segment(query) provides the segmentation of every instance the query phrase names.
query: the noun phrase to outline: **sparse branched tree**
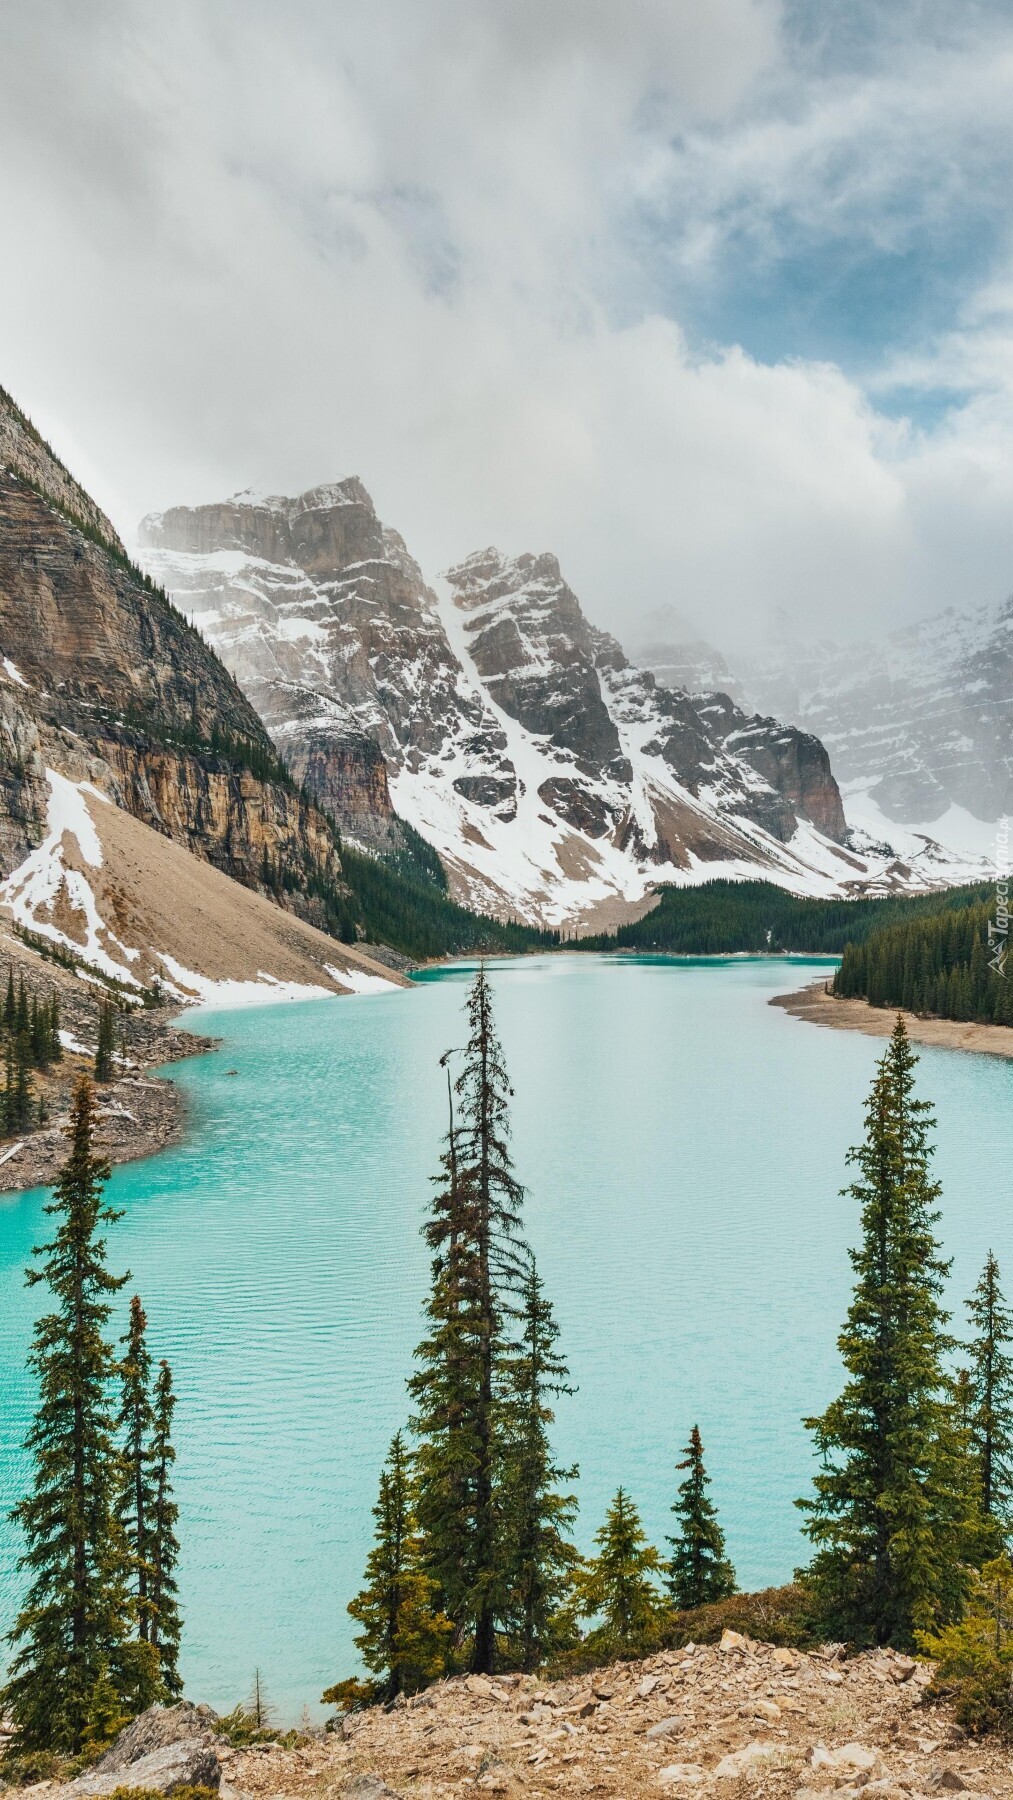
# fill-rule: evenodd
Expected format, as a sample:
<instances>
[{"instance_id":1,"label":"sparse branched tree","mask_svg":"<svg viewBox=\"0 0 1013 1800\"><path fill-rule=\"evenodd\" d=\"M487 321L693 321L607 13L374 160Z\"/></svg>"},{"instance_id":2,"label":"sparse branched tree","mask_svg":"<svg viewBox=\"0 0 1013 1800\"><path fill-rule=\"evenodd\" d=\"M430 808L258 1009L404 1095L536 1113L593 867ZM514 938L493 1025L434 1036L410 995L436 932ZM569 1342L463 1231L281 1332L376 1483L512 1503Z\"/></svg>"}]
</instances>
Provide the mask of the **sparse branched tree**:
<instances>
[{"instance_id":1,"label":"sparse branched tree","mask_svg":"<svg viewBox=\"0 0 1013 1800\"><path fill-rule=\"evenodd\" d=\"M414 1515L411 1468L400 1431L393 1439L380 1479L378 1498L373 1510L376 1523L375 1541L367 1560L365 1585L347 1609L363 1628L354 1640L367 1667L377 1677L376 1696L389 1702L402 1693L412 1694L442 1673L452 1625L435 1607L436 1582L425 1570L422 1545Z\"/></svg>"},{"instance_id":2,"label":"sparse branched tree","mask_svg":"<svg viewBox=\"0 0 1013 1800\"><path fill-rule=\"evenodd\" d=\"M273 1725L274 1717L274 1709L267 1697L259 1666L255 1668L251 1693L246 1709L247 1716L254 1728L258 1731L270 1730Z\"/></svg>"},{"instance_id":3,"label":"sparse branched tree","mask_svg":"<svg viewBox=\"0 0 1013 1800\"><path fill-rule=\"evenodd\" d=\"M130 1558L115 1508L119 1465L109 1393L118 1364L106 1335L111 1299L126 1279L109 1273L101 1227L119 1217L104 1204L102 1189L110 1168L93 1153L94 1102L90 1083L82 1078L75 1091L68 1131L69 1152L46 1210L56 1221L54 1237L36 1253L45 1260L26 1275L30 1284L46 1283L56 1306L37 1321L30 1360L39 1384L39 1406L26 1444L33 1462L33 1486L12 1514L26 1541L21 1561L29 1586L9 1640L16 1649L1 1702L12 1723L16 1751L43 1749L76 1753L110 1735L125 1716L149 1703L154 1694L146 1647L131 1641Z\"/></svg>"},{"instance_id":4,"label":"sparse branched tree","mask_svg":"<svg viewBox=\"0 0 1013 1800\"><path fill-rule=\"evenodd\" d=\"M679 1522L678 1534L668 1540L673 1548L667 1571L668 1587L675 1606L683 1609L694 1608L725 1598L736 1591L735 1570L725 1554L725 1543L714 1506L706 1491L711 1482L704 1468L702 1443L698 1426L693 1425L683 1461L676 1468L687 1473L672 1509Z\"/></svg>"},{"instance_id":5,"label":"sparse branched tree","mask_svg":"<svg viewBox=\"0 0 1013 1800\"><path fill-rule=\"evenodd\" d=\"M819 1417L808 1419L821 1461L813 1498L800 1501L815 1554L805 1577L829 1635L855 1642L910 1646L917 1632L929 1631L958 1616L968 1587L970 1546L980 1537L976 1474L957 1420L943 1359L952 1347L940 1296L949 1265L941 1260L934 1232L940 1188L930 1177L932 1109L914 1096L914 1058L901 1017L879 1065L866 1107L866 1139L848 1154L859 1176L846 1191L861 1207L862 1240L851 1256L856 1278L852 1302L838 1342L848 1377L843 1393Z\"/></svg>"},{"instance_id":6,"label":"sparse branched tree","mask_svg":"<svg viewBox=\"0 0 1013 1800\"><path fill-rule=\"evenodd\" d=\"M975 1335L967 1350L971 1360L970 1378L973 1394L971 1437L980 1468L982 1511L995 1520L1004 1535L1013 1524L1013 1358L1009 1355L1013 1332L1013 1320L1000 1287L1000 1271L994 1254L989 1251L984 1268L967 1308Z\"/></svg>"}]
</instances>

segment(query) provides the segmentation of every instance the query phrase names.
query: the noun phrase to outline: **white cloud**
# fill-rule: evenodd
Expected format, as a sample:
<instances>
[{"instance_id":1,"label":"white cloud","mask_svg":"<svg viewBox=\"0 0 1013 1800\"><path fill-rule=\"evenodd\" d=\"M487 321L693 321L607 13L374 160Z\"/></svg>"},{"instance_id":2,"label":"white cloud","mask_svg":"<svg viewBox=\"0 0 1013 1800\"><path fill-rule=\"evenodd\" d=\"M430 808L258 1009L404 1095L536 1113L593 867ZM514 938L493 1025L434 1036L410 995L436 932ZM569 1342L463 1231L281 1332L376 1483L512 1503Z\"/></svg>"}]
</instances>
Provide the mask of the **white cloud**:
<instances>
[{"instance_id":1,"label":"white cloud","mask_svg":"<svg viewBox=\"0 0 1013 1800\"><path fill-rule=\"evenodd\" d=\"M858 384L830 365L789 360L767 368L732 346L701 357L663 310L630 221L646 205L670 219L671 242L654 248L705 271L748 211L758 255L775 252L778 213L814 222L835 205L883 230L883 194L899 194L934 126L948 145L967 132L968 109L995 131L996 64L976 45L910 51L890 74L794 76L774 0L496 0L388 0L372 9L321 0L180 0L172 9L115 0L84 9L66 0L16 0L6 8L0 75L0 223L16 274L0 288L1 375L128 532L148 507L218 497L248 483L286 491L355 471L431 572L482 544L556 550L594 619L612 626L669 598L725 642L782 606L821 629L999 593L1011 578L1008 332L994 310L960 325L965 344L921 348L916 385L930 386L946 356L974 376L963 413L927 437L879 416ZM946 56L972 58L977 84L969 98L945 98Z\"/></svg>"}]
</instances>

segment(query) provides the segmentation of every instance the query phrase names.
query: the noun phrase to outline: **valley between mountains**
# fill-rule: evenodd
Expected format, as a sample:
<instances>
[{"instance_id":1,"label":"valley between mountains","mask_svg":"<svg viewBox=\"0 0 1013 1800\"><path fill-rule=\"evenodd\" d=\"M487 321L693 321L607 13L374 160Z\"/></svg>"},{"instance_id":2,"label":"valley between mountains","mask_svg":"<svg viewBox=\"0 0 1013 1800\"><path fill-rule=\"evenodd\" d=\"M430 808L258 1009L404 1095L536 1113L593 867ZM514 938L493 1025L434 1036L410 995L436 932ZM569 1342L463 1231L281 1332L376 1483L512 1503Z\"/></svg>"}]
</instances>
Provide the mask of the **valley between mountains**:
<instances>
[{"instance_id":1,"label":"valley between mountains","mask_svg":"<svg viewBox=\"0 0 1013 1800\"><path fill-rule=\"evenodd\" d=\"M40 1120L0 1157L0 1187L49 1176L76 1058L93 1055L102 1004L114 1003L121 1020L120 1076L140 1083L156 1063L180 1053L172 1018L187 1004L378 992L402 982L411 962L465 951L520 951L630 924L655 907L660 887L761 879L793 895L832 898L912 894L982 875L982 859L926 834L900 833L900 848L849 822L826 747L812 731L748 709L720 688L672 684L631 661L615 638L591 624L553 555L478 550L430 581L355 477L287 497L250 494L146 517L135 563L116 530L7 395L0 393L0 901L5 958L35 1005L59 987L72 1022L64 1071L40 1076ZM117 1159L157 1148L177 1129L174 1098L107 1099L108 1153Z\"/></svg>"}]
</instances>

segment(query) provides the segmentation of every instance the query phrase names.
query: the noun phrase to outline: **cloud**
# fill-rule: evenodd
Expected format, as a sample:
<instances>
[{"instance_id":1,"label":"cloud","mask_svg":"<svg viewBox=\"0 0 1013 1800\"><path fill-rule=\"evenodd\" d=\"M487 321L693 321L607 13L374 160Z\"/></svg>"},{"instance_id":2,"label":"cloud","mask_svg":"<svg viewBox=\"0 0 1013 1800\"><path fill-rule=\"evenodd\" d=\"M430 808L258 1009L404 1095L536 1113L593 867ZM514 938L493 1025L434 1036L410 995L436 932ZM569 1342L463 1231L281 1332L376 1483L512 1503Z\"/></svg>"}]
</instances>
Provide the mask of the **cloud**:
<instances>
[{"instance_id":1,"label":"cloud","mask_svg":"<svg viewBox=\"0 0 1013 1800\"><path fill-rule=\"evenodd\" d=\"M386 0L371 9L323 0L180 0L170 9L141 0L14 0L5 10L0 77L0 223L15 274L0 290L4 380L128 533L148 507L218 497L248 483L286 492L355 471L431 573L490 540L509 550L553 548L596 621L615 627L668 599L726 644L761 627L778 607L818 629L864 626L957 599L997 597L1011 579L1008 335L999 255L935 339L891 341L890 358L845 370L815 344L768 354L748 341L748 292L795 254L837 232L883 256L926 242L961 205L962 181L940 182L962 146L988 220L999 212L991 186L1010 134L999 108L1005 40L990 9L971 9L962 36L912 28L885 60L871 19L857 55L769 0L567 0ZM906 423L891 395L932 391L960 366L964 381L931 431ZM743 330L701 332L699 318L728 316L733 289Z\"/></svg>"}]
</instances>

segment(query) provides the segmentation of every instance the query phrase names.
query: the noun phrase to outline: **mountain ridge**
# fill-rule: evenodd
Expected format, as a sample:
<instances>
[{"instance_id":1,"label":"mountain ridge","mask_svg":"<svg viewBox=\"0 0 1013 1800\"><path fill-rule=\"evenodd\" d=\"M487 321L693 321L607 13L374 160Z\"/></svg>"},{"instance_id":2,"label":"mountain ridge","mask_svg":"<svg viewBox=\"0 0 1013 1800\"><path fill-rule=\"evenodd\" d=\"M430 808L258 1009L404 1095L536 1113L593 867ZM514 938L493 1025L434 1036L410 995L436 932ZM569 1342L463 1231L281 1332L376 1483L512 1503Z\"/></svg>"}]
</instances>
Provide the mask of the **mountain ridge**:
<instances>
[{"instance_id":1,"label":"mountain ridge","mask_svg":"<svg viewBox=\"0 0 1013 1800\"><path fill-rule=\"evenodd\" d=\"M817 737L759 714L747 715L723 692L701 698L664 687L631 663L615 639L591 625L551 553L507 557L492 548L475 553L430 584L398 534L380 521L359 477L319 484L297 497L240 493L221 503L149 514L138 531L141 559L212 642L258 708L281 754L352 837L381 848L402 816L439 851L457 900L542 924L587 925L643 907L656 880L702 880L710 873L762 874L802 891L832 892L937 882L944 876L931 849L916 870L883 851L853 849L828 757Z\"/></svg>"}]
</instances>

